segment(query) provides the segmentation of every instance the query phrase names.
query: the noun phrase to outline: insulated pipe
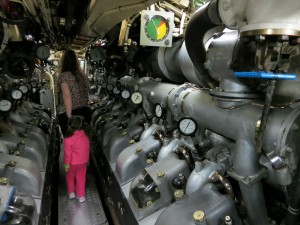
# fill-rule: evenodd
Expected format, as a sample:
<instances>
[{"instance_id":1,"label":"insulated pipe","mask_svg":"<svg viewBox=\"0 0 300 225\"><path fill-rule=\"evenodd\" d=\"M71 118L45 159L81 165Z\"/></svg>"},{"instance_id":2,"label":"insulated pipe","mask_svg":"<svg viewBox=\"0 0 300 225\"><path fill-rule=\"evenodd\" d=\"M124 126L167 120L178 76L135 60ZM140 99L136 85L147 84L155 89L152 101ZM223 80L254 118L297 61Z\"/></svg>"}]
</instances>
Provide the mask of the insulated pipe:
<instances>
[{"instance_id":1,"label":"insulated pipe","mask_svg":"<svg viewBox=\"0 0 300 225\"><path fill-rule=\"evenodd\" d=\"M206 50L204 44L204 37L207 31L218 26L222 24L221 20L218 13L218 0L213 0L208 3L204 5L195 12L192 16L187 26L185 36L186 47L189 55L193 63L202 76L204 76L206 81L206 86L212 88L216 86L214 80L209 76L208 71L204 68L204 64L206 60Z\"/></svg>"}]
</instances>

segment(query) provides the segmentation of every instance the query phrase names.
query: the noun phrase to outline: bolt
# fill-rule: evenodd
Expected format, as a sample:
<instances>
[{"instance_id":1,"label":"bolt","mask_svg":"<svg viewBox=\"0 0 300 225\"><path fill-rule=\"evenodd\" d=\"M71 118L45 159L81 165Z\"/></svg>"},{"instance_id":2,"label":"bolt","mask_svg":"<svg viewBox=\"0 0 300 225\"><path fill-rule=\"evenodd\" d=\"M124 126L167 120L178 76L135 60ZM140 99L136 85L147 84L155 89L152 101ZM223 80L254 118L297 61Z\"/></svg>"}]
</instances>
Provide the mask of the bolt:
<instances>
[{"instance_id":1,"label":"bolt","mask_svg":"<svg viewBox=\"0 0 300 225\"><path fill-rule=\"evenodd\" d=\"M128 134L127 131L124 131L122 134L122 136L126 136Z\"/></svg>"},{"instance_id":2,"label":"bolt","mask_svg":"<svg viewBox=\"0 0 300 225\"><path fill-rule=\"evenodd\" d=\"M142 147L140 146L139 145L136 149L137 154L138 153L142 151Z\"/></svg>"},{"instance_id":3,"label":"bolt","mask_svg":"<svg viewBox=\"0 0 300 225\"><path fill-rule=\"evenodd\" d=\"M285 149L287 152L292 153L293 151L293 149L291 147L287 146L286 145Z\"/></svg>"},{"instance_id":4,"label":"bolt","mask_svg":"<svg viewBox=\"0 0 300 225\"><path fill-rule=\"evenodd\" d=\"M165 172L160 170L157 172L157 177L159 178L163 178L165 176Z\"/></svg>"},{"instance_id":5,"label":"bolt","mask_svg":"<svg viewBox=\"0 0 300 225\"><path fill-rule=\"evenodd\" d=\"M203 211L202 210L198 210L194 212L193 217L195 222L198 223L205 221L204 220L205 215Z\"/></svg>"},{"instance_id":6,"label":"bolt","mask_svg":"<svg viewBox=\"0 0 300 225\"><path fill-rule=\"evenodd\" d=\"M132 138L129 142L129 144L134 144L135 142Z\"/></svg>"},{"instance_id":7,"label":"bolt","mask_svg":"<svg viewBox=\"0 0 300 225\"><path fill-rule=\"evenodd\" d=\"M146 205L148 206L152 205L152 201L147 201Z\"/></svg>"},{"instance_id":8,"label":"bolt","mask_svg":"<svg viewBox=\"0 0 300 225\"><path fill-rule=\"evenodd\" d=\"M246 177L242 179L246 182L250 182L250 178L248 177Z\"/></svg>"},{"instance_id":9,"label":"bolt","mask_svg":"<svg viewBox=\"0 0 300 225\"><path fill-rule=\"evenodd\" d=\"M21 155L19 151L15 151L14 154L16 156L20 156Z\"/></svg>"},{"instance_id":10,"label":"bolt","mask_svg":"<svg viewBox=\"0 0 300 225\"><path fill-rule=\"evenodd\" d=\"M224 11L228 11L230 9L230 5L228 1L223 1L222 4L222 8Z\"/></svg>"},{"instance_id":11,"label":"bolt","mask_svg":"<svg viewBox=\"0 0 300 225\"><path fill-rule=\"evenodd\" d=\"M176 200L178 200L183 199L185 195L184 190L180 189L181 190L177 190L174 192L174 196Z\"/></svg>"},{"instance_id":12,"label":"bolt","mask_svg":"<svg viewBox=\"0 0 300 225\"><path fill-rule=\"evenodd\" d=\"M169 40L165 40L164 44L168 46L170 43L170 41Z\"/></svg>"},{"instance_id":13,"label":"bolt","mask_svg":"<svg viewBox=\"0 0 300 225\"><path fill-rule=\"evenodd\" d=\"M9 179L6 177L0 177L0 185L4 185L3 186L8 184L9 183Z\"/></svg>"},{"instance_id":14,"label":"bolt","mask_svg":"<svg viewBox=\"0 0 300 225\"><path fill-rule=\"evenodd\" d=\"M15 167L17 163L17 162L12 160L10 161L9 161L7 165L10 167Z\"/></svg>"}]
</instances>

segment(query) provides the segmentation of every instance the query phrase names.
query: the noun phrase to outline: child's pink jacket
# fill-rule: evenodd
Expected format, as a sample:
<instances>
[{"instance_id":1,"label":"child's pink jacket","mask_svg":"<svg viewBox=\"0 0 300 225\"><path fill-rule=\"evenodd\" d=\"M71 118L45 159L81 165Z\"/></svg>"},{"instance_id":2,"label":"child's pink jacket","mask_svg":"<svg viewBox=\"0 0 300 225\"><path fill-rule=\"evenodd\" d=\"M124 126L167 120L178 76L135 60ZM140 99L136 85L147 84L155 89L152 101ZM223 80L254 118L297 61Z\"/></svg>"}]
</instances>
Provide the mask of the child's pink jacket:
<instances>
[{"instance_id":1,"label":"child's pink jacket","mask_svg":"<svg viewBox=\"0 0 300 225\"><path fill-rule=\"evenodd\" d=\"M88 163L89 159L90 151L90 144L89 140L87 136L83 130L76 130L73 135L64 139L64 164L73 165L77 165L81 164Z\"/></svg>"}]
</instances>

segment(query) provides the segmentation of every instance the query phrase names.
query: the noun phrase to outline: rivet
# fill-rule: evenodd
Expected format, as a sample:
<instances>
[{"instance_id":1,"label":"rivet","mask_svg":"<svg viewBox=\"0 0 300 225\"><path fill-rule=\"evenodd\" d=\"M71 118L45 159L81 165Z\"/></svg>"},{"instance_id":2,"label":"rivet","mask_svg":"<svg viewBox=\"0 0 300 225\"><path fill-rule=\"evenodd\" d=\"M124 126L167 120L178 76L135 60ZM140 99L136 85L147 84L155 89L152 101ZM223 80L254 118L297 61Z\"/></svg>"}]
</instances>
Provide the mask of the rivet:
<instances>
[{"instance_id":1,"label":"rivet","mask_svg":"<svg viewBox=\"0 0 300 225\"><path fill-rule=\"evenodd\" d=\"M183 190L182 189L178 189L180 190L176 190L174 193L174 196L176 200L179 200L184 198L185 194Z\"/></svg>"},{"instance_id":2,"label":"rivet","mask_svg":"<svg viewBox=\"0 0 300 225\"><path fill-rule=\"evenodd\" d=\"M150 158L146 160L146 162L148 165L152 165L154 162L152 158Z\"/></svg>"},{"instance_id":3,"label":"rivet","mask_svg":"<svg viewBox=\"0 0 300 225\"><path fill-rule=\"evenodd\" d=\"M130 141L129 139L129 144L134 144L135 142L132 138Z\"/></svg>"}]
</instances>

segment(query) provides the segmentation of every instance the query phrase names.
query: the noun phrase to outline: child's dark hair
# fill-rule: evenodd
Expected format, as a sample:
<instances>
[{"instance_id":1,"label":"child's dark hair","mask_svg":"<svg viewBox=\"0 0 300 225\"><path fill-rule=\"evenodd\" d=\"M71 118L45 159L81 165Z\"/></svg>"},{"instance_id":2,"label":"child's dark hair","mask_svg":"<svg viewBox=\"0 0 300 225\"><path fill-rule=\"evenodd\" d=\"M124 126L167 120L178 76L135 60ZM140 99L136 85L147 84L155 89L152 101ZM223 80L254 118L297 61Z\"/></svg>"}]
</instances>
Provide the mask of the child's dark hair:
<instances>
[{"instance_id":1,"label":"child's dark hair","mask_svg":"<svg viewBox=\"0 0 300 225\"><path fill-rule=\"evenodd\" d=\"M65 137L69 137L73 135L75 130L84 130L87 136L90 136L90 130L89 126L85 123L85 121L84 117L80 116L73 115L68 121L68 127L66 132Z\"/></svg>"}]
</instances>

